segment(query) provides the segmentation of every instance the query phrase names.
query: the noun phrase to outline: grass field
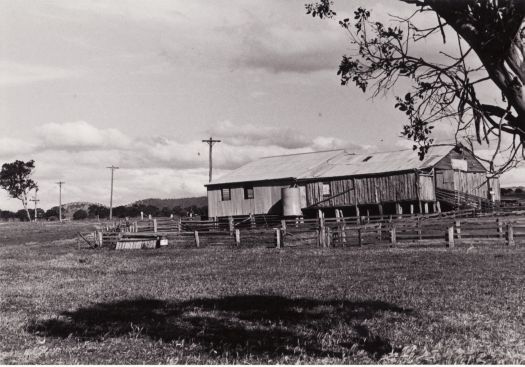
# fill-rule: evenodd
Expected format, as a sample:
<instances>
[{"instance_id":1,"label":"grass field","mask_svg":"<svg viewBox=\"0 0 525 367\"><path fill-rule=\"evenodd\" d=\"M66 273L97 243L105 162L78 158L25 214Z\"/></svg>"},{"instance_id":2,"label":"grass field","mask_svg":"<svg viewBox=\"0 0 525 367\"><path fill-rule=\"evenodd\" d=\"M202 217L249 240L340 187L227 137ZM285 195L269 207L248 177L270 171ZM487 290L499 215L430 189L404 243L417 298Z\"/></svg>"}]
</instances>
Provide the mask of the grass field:
<instances>
[{"instance_id":1,"label":"grass field","mask_svg":"<svg viewBox=\"0 0 525 367\"><path fill-rule=\"evenodd\" d=\"M71 238L77 229L66 226L51 231L4 225L0 229L0 363L128 363L525 363L525 319L524 315L525 247L497 247L414 249L273 249L261 248L241 249L219 248L140 250L133 251L79 250Z\"/></svg>"}]
</instances>

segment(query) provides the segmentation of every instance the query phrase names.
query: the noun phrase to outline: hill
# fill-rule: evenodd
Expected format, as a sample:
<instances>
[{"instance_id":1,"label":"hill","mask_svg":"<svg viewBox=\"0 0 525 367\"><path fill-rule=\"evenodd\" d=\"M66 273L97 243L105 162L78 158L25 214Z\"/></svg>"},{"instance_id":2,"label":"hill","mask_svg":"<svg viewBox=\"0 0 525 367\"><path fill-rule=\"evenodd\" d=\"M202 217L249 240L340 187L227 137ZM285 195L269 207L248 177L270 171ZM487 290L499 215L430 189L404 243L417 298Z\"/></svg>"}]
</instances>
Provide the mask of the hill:
<instances>
[{"instance_id":1,"label":"hill","mask_svg":"<svg viewBox=\"0 0 525 367\"><path fill-rule=\"evenodd\" d=\"M137 201L129 205L138 204L147 205L151 205L156 207L160 209L166 207L171 209L178 206L182 208L187 208L192 206L201 207L207 206L207 199L206 195L201 197L179 198L175 199L168 199L150 198L142 200Z\"/></svg>"}]
</instances>

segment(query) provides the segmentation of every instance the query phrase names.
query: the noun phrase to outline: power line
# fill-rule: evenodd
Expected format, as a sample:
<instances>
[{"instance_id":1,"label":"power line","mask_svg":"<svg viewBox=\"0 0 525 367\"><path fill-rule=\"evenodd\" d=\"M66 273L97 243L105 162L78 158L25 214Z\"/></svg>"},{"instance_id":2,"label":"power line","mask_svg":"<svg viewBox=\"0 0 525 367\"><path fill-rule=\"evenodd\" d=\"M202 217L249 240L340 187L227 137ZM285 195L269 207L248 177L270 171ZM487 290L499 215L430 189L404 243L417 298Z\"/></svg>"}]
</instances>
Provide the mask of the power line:
<instances>
[{"instance_id":1,"label":"power line","mask_svg":"<svg viewBox=\"0 0 525 367\"><path fill-rule=\"evenodd\" d=\"M59 185L59 221L62 222L62 195L61 197L62 189L62 185L66 183L63 181L59 181L55 183Z\"/></svg>"},{"instance_id":2,"label":"power line","mask_svg":"<svg viewBox=\"0 0 525 367\"><path fill-rule=\"evenodd\" d=\"M209 182L211 182L212 178L212 148L214 144L214 143L218 143L222 141L220 140L215 140L210 137L210 138L206 140L202 140L202 142L209 144Z\"/></svg>"},{"instance_id":3,"label":"power line","mask_svg":"<svg viewBox=\"0 0 525 367\"><path fill-rule=\"evenodd\" d=\"M113 165L109 167L105 167L111 170L111 182L110 201L110 210L109 219L112 220L112 213L113 195L113 188L114 174L114 170L119 169L119 167L113 166Z\"/></svg>"}]
</instances>

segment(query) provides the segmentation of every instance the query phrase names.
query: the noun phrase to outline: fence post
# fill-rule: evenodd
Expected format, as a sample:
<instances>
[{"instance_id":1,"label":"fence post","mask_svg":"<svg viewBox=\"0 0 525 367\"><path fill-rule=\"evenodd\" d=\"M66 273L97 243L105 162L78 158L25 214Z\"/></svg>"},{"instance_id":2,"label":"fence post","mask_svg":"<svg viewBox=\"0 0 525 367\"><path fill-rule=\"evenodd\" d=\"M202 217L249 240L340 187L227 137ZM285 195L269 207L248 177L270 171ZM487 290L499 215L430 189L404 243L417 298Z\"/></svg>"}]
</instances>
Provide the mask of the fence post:
<instances>
[{"instance_id":1,"label":"fence post","mask_svg":"<svg viewBox=\"0 0 525 367\"><path fill-rule=\"evenodd\" d=\"M362 244L362 229L360 228L358 228L358 244L361 248Z\"/></svg>"},{"instance_id":2,"label":"fence post","mask_svg":"<svg viewBox=\"0 0 525 367\"><path fill-rule=\"evenodd\" d=\"M395 224L393 225L392 225L390 233L391 244L392 246L396 245L396 228Z\"/></svg>"},{"instance_id":3,"label":"fence post","mask_svg":"<svg viewBox=\"0 0 525 367\"><path fill-rule=\"evenodd\" d=\"M418 240L420 241L422 240L422 236L421 223L421 219L419 218L417 218L417 224Z\"/></svg>"},{"instance_id":4,"label":"fence post","mask_svg":"<svg viewBox=\"0 0 525 367\"><path fill-rule=\"evenodd\" d=\"M454 226L452 226L448 228L447 233L447 246L452 248L455 247L454 240Z\"/></svg>"},{"instance_id":5,"label":"fence post","mask_svg":"<svg viewBox=\"0 0 525 367\"><path fill-rule=\"evenodd\" d=\"M497 223L498 227L497 231L498 229L498 237L501 239L503 239L503 224L500 218L497 218Z\"/></svg>"},{"instance_id":6,"label":"fence post","mask_svg":"<svg viewBox=\"0 0 525 367\"><path fill-rule=\"evenodd\" d=\"M276 248L281 248L281 230L278 228L274 228L275 232L276 244Z\"/></svg>"},{"instance_id":7,"label":"fence post","mask_svg":"<svg viewBox=\"0 0 525 367\"><path fill-rule=\"evenodd\" d=\"M145 219L144 218L144 213L141 211L140 215L141 213L141 220Z\"/></svg>"},{"instance_id":8,"label":"fence post","mask_svg":"<svg viewBox=\"0 0 525 367\"><path fill-rule=\"evenodd\" d=\"M324 219L321 215L321 217L319 217L319 228L320 236L319 234L320 240L320 246L322 247L326 247L326 231Z\"/></svg>"},{"instance_id":9,"label":"fence post","mask_svg":"<svg viewBox=\"0 0 525 367\"><path fill-rule=\"evenodd\" d=\"M346 221L344 216L341 212L342 225L341 230L341 235L343 246L346 246Z\"/></svg>"},{"instance_id":10,"label":"fence post","mask_svg":"<svg viewBox=\"0 0 525 367\"><path fill-rule=\"evenodd\" d=\"M325 247L331 247L332 245L332 231L330 227L327 227L325 232L326 234Z\"/></svg>"},{"instance_id":11,"label":"fence post","mask_svg":"<svg viewBox=\"0 0 525 367\"><path fill-rule=\"evenodd\" d=\"M235 240L236 246L240 246L240 231L241 230L237 229L235 231Z\"/></svg>"},{"instance_id":12,"label":"fence post","mask_svg":"<svg viewBox=\"0 0 525 367\"><path fill-rule=\"evenodd\" d=\"M153 228L155 233L156 233L158 228L157 225L157 220L155 219L153 219Z\"/></svg>"},{"instance_id":13,"label":"fence post","mask_svg":"<svg viewBox=\"0 0 525 367\"><path fill-rule=\"evenodd\" d=\"M230 236L232 236L234 231L234 224L233 217L231 216L228 217L229 228Z\"/></svg>"},{"instance_id":14,"label":"fence post","mask_svg":"<svg viewBox=\"0 0 525 367\"><path fill-rule=\"evenodd\" d=\"M250 214L250 226L253 230L254 229L256 228L256 224L254 215L252 214Z\"/></svg>"},{"instance_id":15,"label":"fence post","mask_svg":"<svg viewBox=\"0 0 525 367\"><path fill-rule=\"evenodd\" d=\"M182 219L183 218L179 217L178 222L178 232L180 233L182 229Z\"/></svg>"},{"instance_id":16,"label":"fence post","mask_svg":"<svg viewBox=\"0 0 525 367\"><path fill-rule=\"evenodd\" d=\"M514 237L514 230L512 224L513 223L508 223L507 226L507 245L512 246L516 245L515 244Z\"/></svg>"},{"instance_id":17,"label":"fence post","mask_svg":"<svg viewBox=\"0 0 525 367\"><path fill-rule=\"evenodd\" d=\"M455 223L456 231L458 240L462 239L461 238L461 224L460 220L456 220Z\"/></svg>"},{"instance_id":18,"label":"fence post","mask_svg":"<svg viewBox=\"0 0 525 367\"><path fill-rule=\"evenodd\" d=\"M194 234L195 239L196 247L200 247L200 244L199 235L198 231L195 231Z\"/></svg>"},{"instance_id":19,"label":"fence post","mask_svg":"<svg viewBox=\"0 0 525 367\"><path fill-rule=\"evenodd\" d=\"M95 245L96 247L100 247L101 245L99 234L99 231L97 230L95 230L93 234L94 235L94 239Z\"/></svg>"},{"instance_id":20,"label":"fence post","mask_svg":"<svg viewBox=\"0 0 525 367\"><path fill-rule=\"evenodd\" d=\"M281 220L281 227L284 233L286 233L287 227L286 222L283 218L283 220Z\"/></svg>"}]
</instances>

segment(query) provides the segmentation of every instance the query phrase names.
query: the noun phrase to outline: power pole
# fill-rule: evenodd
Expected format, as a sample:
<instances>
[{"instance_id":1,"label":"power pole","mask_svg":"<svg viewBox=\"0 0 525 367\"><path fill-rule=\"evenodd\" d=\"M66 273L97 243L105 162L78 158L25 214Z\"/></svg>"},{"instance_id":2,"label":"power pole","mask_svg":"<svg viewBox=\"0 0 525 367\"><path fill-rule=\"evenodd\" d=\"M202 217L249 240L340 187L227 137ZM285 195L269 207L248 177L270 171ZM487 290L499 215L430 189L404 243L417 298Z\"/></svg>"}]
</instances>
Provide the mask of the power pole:
<instances>
[{"instance_id":1,"label":"power pole","mask_svg":"<svg viewBox=\"0 0 525 367\"><path fill-rule=\"evenodd\" d=\"M212 148L214 144L214 143L218 143L222 141L220 140L215 140L211 137L207 140L202 140L202 142L209 144L209 182L211 182L212 178Z\"/></svg>"},{"instance_id":2,"label":"power pole","mask_svg":"<svg viewBox=\"0 0 525 367\"><path fill-rule=\"evenodd\" d=\"M110 201L110 210L109 219L112 220L112 212L113 194L113 187L114 175L114 171L115 169L119 169L119 167L113 166L113 165L109 167L105 167L111 170L111 182Z\"/></svg>"},{"instance_id":3,"label":"power pole","mask_svg":"<svg viewBox=\"0 0 525 367\"><path fill-rule=\"evenodd\" d=\"M34 202L34 220L36 223L37 219L37 203L41 200L37 199L38 188L36 189L35 190L35 194L33 199L31 199L29 200Z\"/></svg>"},{"instance_id":4,"label":"power pole","mask_svg":"<svg viewBox=\"0 0 525 367\"><path fill-rule=\"evenodd\" d=\"M62 185L66 183L62 181L58 181L57 183L59 186L59 221L62 222L62 201L61 199Z\"/></svg>"}]
</instances>

